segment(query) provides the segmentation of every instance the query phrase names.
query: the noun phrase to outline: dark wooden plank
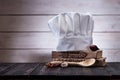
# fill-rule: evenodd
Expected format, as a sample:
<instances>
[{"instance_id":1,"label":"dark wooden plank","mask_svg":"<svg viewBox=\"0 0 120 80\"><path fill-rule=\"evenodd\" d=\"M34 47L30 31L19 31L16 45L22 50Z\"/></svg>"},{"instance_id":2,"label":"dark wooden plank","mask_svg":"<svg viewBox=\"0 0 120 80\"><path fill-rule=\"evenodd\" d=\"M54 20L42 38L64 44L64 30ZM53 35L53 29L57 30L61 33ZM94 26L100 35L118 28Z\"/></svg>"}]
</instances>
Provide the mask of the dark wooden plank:
<instances>
[{"instance_id":1,"label":"dark wooden plank","mask_svg":"<svg viewBox=\"0 0 120 80\"><path fill-rule=\"evenodd\" d=\"M35 69L38 64L36 63L19 63L15 64L17 65L15 68L10 70L3 75L28 75Z\"/></svg>"},{"instance_id":2,"label":"dark wooden plank","mask_svg":"<svg viewBox=\"0 0 120 80\"><path fill-rule=\"evenodd\" d=\"M69 76L69 75L73 76L71 75L81 75L79 74L83 75L82 72L82 68L80 67L68 67L66 68L60 68L60 72L59 75L64 75L62 76L66 75Z\"/></svg>"},{"instance_id":3,"label":"dark wooden plank","mask_svg":"<svg viewBox=\"0 0 120 80\"><path fill-rule=\"evenodd\" d=\"M45 64L46 63L42 63L38 64L34 70L29 74L31 75L39 75L39 74L41 70Z\"/></svg>"},{"instance_id":4,"label":"dark wooden plank","mask_svg":"<svg viewBox=\"0 0 120 80\"><path fill-rule=\"evenodd\" d=\"M106 69L107 66L103 66L105 67L92 67L90 68L92 72L92 75L101 76L110 76L110 74Z\"/></svg>"},{"instance_id":5,"label":"dark wooden plank","mask_svg":"<svg viewBox=\"0 0 120 80\"><path fill-rule=\"evenodd\" d=\"M81 67L75 67L71 66L66 68L58 67L52 68L48 68L45 66L41 69L40 73L41 72L40 74L48 75L52 75L65 76L65 75L68 76L77 76L75 75L79 76L77 75L82 76L80 75L84 76L86 75L89 76L110 76L110 74L106 71L104 67L91 67L87 68Z\"/></svg>"},{"instance_id":6,"label":"dark wooden plank","mask_svg":"<svg viewBox=\"0 0 120 80\"><path fill-rule=\"evenodd\" d=\"M70 0L56 0L58 1L54 0L15 0L11 1L7 0L0 0L0 14L54 14L64 12L73 11L86 12L90 12L96 14L120 14L120 9L119 0L91 0L93 1L89 0L74 0L76 1Z\"/></svg>"},{"instance_id":7,"label":"dark wooden plank","mask_svg":"<svg viewBox=\"0 0 120 80\"><path fill-rule=\"evenodd\" d=\"M9 66L5 68L0 71L0 75L3 75L10 70L15 68L16 66L16 64L15 63L11 63L8 65Z\"/></svg>"},{"instance_id":8,"label":"dark wooden plank","mask_svg":"<svg viewBox=\"0 0 120 80\"><path fill-rule=\"evenodd\" d=\"M111 76L111 80L120 80L120 62L111 62L107 64L108 68L107 66L106 69L110 74Z\"/></svg>"},{"instance_id":9,"label":"dark wooden plank","mask_svg":"<svg viewBox=\"0 0 120 80\"><path fill-rule=\"evenodd\" d=\"M47 76L49 77L50 74L53 78L65 79L69 79L70 77L70 80L80 80L89 79L87 78L94 80L102 80L100 79L105 80L110 80L110 76L108 72L104 71L103 67L101 70L101 67L95 67L97 68L91 67L93 68L89 67L91 68L76 67L71 67L63 68L59 67L53 68L49 68L43 67L41 70L40 75L44 75L44 77ZM101 72L98 72L99 71Z\"/></svg>"},{"instance_id":10,"label":"dark wooden plank","mask_svg":"<svg viewBox=\"0 0 120 80\"><path fill-rule=\"evenodd\" d=\"M40 71L39 71L38 75L58 75L60 71L60 67L50 68L49 68L44 65Z\"/></svg>"},{"instance_id":11,"label":"dark wooden plank","mask_svg":"<svg viewBox=\"0 0 120 80\"><path fill-rule=\"evenodd\" d=\"M6 69L14 65L10 63L0 63L0 73Z\"/></svg>"},{"instance_id":12,"label":"dark wooden plank","mask_svg":"<svg viewBox=\"0 0 120 80\"><path fill-rule=\"evenodd\" d=\"M113 63L108 63L107 66L109 67L106 67L106 70L113 76L118 76L119 75L120 77L120 63L118 62L111 62Z\"/></svg>"},{"instance_id":13,"label":"dark wooden plank","mask_svg":"<svg viewBox=\"0 0 120 80\"><path fill-rule=\"evenodd\" d=\"M119 80L120 78L120 64L119 62L115 62L113 63L107 63L107 66L103 67L91 67L87 68L79 67L71 67L63 68L59 67L51 68L47 68L45 65L45 63L14 63L16 64L12 63L7 64L3 63L5 64L0 64L0 71L2 68L6 68L6 69L0 72L0 75L0 77L4 77L8 75L12 76L15 78L13 79L17 78L13 76L17 76L21 77L19 75L26 75L26 79L32 76L34 76L36 80L37 79L45 79L43 80L51 79L49 80L56 79L63 79L67 78L66 79L70 78L70 80L80 80L89 79L87 78L94 80ZM1 76L1 75L3 75L5 76ZM7 68L5 67L8 66ZM30 75L29 77L27 76Z\"/></svg>"},{"instance_id":14,"label":"dark wooden plank","mask_svg":"<svg viewBox=\"0 0 120 80\"><path fill-rule=\"evenodd\" d=\"M60 75L77 75L82 76L80 75L85 76L85 75L88 76L109 76L110 74L103 68L105 67L92 67L88 68L80 67L69 67L67 68L61 68L60 73Z\"/></svg>"}]
</instances>

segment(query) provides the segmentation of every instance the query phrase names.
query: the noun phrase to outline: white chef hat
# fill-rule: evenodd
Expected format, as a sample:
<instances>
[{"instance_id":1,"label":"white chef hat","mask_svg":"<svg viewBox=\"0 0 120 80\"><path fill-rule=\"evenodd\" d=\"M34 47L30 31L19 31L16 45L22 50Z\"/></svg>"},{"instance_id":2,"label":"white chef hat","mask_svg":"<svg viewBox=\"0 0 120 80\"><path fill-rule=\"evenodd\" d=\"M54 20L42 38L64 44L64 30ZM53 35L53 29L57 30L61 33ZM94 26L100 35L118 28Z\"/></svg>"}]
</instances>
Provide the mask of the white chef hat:
<instances>
[{"instance_id":1,"label":"white chef hat","mask_svg":"<svg viewBox=\"0 0 120 80\"><path fill-rule=\"evenodd\" d=\"M90 44L91 46L93 39L92 41L92 37L94 22L92 16L90 13L84 13L86 14L74 12L68 12L66 13L62 13L54 17L48 21L48 25L50 29L53 33L57 39L57 45L56 50L61 51L82 50L88 49L87 48Z\"/></svg>"}]
</instances>

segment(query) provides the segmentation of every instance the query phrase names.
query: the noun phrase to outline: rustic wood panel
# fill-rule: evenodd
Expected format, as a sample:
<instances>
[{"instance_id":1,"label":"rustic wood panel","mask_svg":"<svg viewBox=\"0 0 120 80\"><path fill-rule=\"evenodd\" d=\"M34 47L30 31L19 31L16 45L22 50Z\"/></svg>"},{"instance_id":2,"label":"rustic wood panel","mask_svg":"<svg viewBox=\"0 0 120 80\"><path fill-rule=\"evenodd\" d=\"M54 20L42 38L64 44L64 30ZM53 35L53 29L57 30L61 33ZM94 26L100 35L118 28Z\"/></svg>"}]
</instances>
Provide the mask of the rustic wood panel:
<instances>
[{"instance_id":1,"label":"rustic wood panel","mask_svg":"<svg viewBox=\"0 0 120 80\"><path fill-rule=\"evenodd\" d=\"M50 31L48 27L48 22L47 24L48 20L53 16L0 16L0 31L23 31L21 32L28 31L33 31L31 32L36 31Z\"/></svg>"},{"instance_id":2,"label":"rustic wood panel","mask_svg":"<svg viewBox=\"0 0 120 80\"><path fill-rule=\"evenodd\" d=\"M63 68L59 67L53 68L48 68L44 66L46 64L44 63L40 64L36 63L17 63L13 64L13 63L8 65L8 63L4 64L2 63L0 64L0 68L3 68L3 70L6 66L12 66L2 71L0 71L1 74L0 75L1 80L17 80L21 79L24 80L28 79L27 80L32 78L33 76L35 80L48 80L48 79L50 80L63 79L67 78L71 80L79 80L83 79L82 80L90 78L88 79L93 80L118 80L120 79L119 75L120 77L120 70L119 72L120 67L120 63L119 62L116 62L112 63L108 63L107 66L103 67L92 67L88 68L78 67L73 67ZM13 66L10 65L15 65ZM1 66L2 65L4 66Z\"/></svg>"},{"instance_id":3,"label":"rustic wood panel","mask_svg":"<svg viewBox=\"0 0 120 80\"><path fill-rule=\"evenodd\" d=\"M47 62L52 60L52 56L51 53L52 49L47 50L43 49L45 50L0 50L0 62L14 62L12 63L21 62ZM120 57L119 59L120 54L120 50L103 50L103 57L106 57L106 61L109 62L120 62Z\"/></svg>"},{"instance_id":4,"label":"rustic wood panel","mask_svg":"<svg viewBox=\"0 0 120 80\"><path fill-rule=\"evenodd\" d=\"M107 67L106 66L106 70L110 72L110 75L111 73L113 78L115 78L116 74L117 76L120 74L120 70L119 63L118 62L114 63L109 63ZM120 79L116 79L114 80L118 80ZM113 66L114 66L114 67L113 68Z\"/></svg>"},{"instance_id":5,"label":"rustic wood panel","mask_svg":"<svg viewBox=\"0 0 120 80\"><path fill-rule=\"evenodd\" d=\"M16 67L15 67L11 69L8 69L10 70L3 74L6 75L22 75L20 74L24 75L28 75L39 65L35 63L25 63L21 64L16 64Z\"/></svg>"},{"instance_id":6,"label":"rustic wood panel","mask_svg":"<svg viewBox=\"0 0 120 80\"><path fill-rule=\"evenodd\" d=\"M108 49L119 49L120 47L120 40L119 42L120 36L119 37L120 33L96 33L94 34L93 35L93 44L95 44L101 48Z\"/></svg>"},{"instance_id":7,"label":"rustic wood panel","mask_svg":"<svg viewBox=\"0 0 120 80\"><path fill-rule=\"evenodd\" d=\"M14 62L12 63L21 62L47 62L51 60L51 50L0 50L0 62L4 63L5 62Z\"/></svg>"},{"instance_id":8,"label":"rustic wood panel","mask_svg":"<svg viewBox=\"0 0 120 80\"><path fill-rule=\"evenodd\" d=\"M120 54L120 50L103 50L103 57L106 57L106 61L109 62L120 62L120 57L119 59Z\"/></svg>"},{"instance_id":9,"label":"rustic wood panel","mask_svg":"<svg viewBox=\"0 0 120 80\"><path fill-rule=\"evenodd\" d=\"M17 66L13 63L11 64L6 68L2 68L4 69L0 71L0 75L2 75L7 72L11 69L12 69Z\"/></svg>"},{"instance_id":10,"label":"rustic wood panel","mask_svg":"<svg viewBox=\"0 0 120 80\"><path fill-rule=\"evenodd\" d=\"M0 49L7 48L55 48L56 44L56 42L55 38L52 33L0 33ZM94 33L93 36L93 43L97 45L101 48L106 49L120 49L120 40L119 42L120 36L119 37L120 33Z\"/></svg>"},{"instance_id":11,"label":"rustic wood panel","mask_svg":"<svg viewBox=\"0 0 120 80\"><path fill-rule=\"evenodd\" d=\"M50 68L45 67L47 66L43 66L43 67L38 73L38 75L59 75L60 71L60 67Z\"/></svg>"},{"instance_id":12,"label":"rustic wood panel","mask_svg":"<svg viewBox=\"0 0 120 80\"><path fill-rule=\"evenodd\" d=\"M32 75L39 75L39 74L41 70L45 65L47 63L39 63L38 67L37 65L36 68L29 74Z\"/></svg>"},{"instance_id":13,"label":"rustic wood panel","mask_svg":"<svg viewBox=\"0 0 120 80\"><path fill-rule=\"evenodd\" d=\"M51 60L51 50L54 50L55 46L56 46L55 39L53 35L50 31L47 24L48 20L59 13L66 12L79 12L83 13L88 12L92 13L95 23L93 39L94 39L94 43L102 49L105 50L103 55L106 57L108 62L120 62L119 55L120 57L120 40L119 42L120 36L120 26L119 28L120 22L120 0L91 0L93 1L87 0L37 0L15 0L11 1L7 0L0 0L0 62L46 62Z\"/></svg>"},{"instance_id":14,"label":"rustic wood panel","mask_svg":"<svg viewBox=\"0 0 120 80\"><path fill-rule=\"evenodd\" d=\"M59 74L64 75L78 75L82 76L85 75L83 76L88 75L86 76L90 75L88 76L96 75L97 77L97 75L101 76L102 75L106 76L110 75L105 69L104 67L98 67L94 68L96 67L92 68L87 68L73 67L69 67L67 68L60 68ZM76 70L76 72L73 71Z\"/></svg>"},{"instance_id":15,"label":"rustic wood panel","mask_svg":"<svg viewBox=\"0 0 120 80\"><path fill-rule=\"evenodd\" d=\"M5 0L0 0L0 14L47 14L45 13L50 14L54 14L62 12L74 11L81 12L90 12L96 14L120 14L120 1L118 0L91 0L93 1L89 0L73 0L75 1L71 0L56 0L58 1L54 0L15 0L11 1Z\"/></svg>"},{"instance_id":16,"label":"rustic wood panel","mask_svg":"<svg viewBox=\"0 0 120 80\"><path fill-rule=\"evenodd\" d=\"M53 44L53 40L54 42L55 40L52 34L48 33L0 33L1 38L0 39L0 45L1 43L0 48L51 48L55 47L55 41Z\"/></svg>"},{"instance_id":17,"label":"rustic wood panel","mask_svg":"<svg viewBox=\"0 0 120 80\"><path fill-rule=\"evenodd\" d=\"M14 65L10 63L3 63L1 64L0 65L0 72L1 72Z\"/></svg>"},{"instance_id":18,"label":"rustic wood panel","mask_svg":"<svg viewBox=\"0 0 120 80\"><path fill-rule=\"evenodd\" d=\"M120 16L93 16L94 20L94 32L120 32L120 25L119 27L120 23Z\"/></svg>"},{"instance_id":19,"label":"rustic wood panel","mask_svg":"<svg viewBox=\"0 0 120 80\"><path fill-rule=\"evenodd\" d=\"M41 70L37 71L36 70L40 68L38 67L35 71L36 71L36 75L46 75L44 76L50 75L51 76L52 74L52 78L55 74L57 80L57 78L61 79L65 79L66 77L66 80L69 76L70 80L75 80L73 79L77 80L78 78L78 80L82 79L82 80L86 79L86 77L93 80L101 80L101 79L105 80L109 80L110 78L110 73L108 72L107 71L104 66L102 69L101 67L91 68L76 67L70 67L64 68L58 67L52 68L48 68L44 66ZM104 78L103 76L104 74ZM62 77L64 78L61 78Z\"/></svg>"},{"instance_id":20,"label":"rustic wood panel","mask_svg":"<svg viewBox=\"0 0 120 80\"><path fill-rule=\"evenodd\" d=\"M3 31L19 32L23 32L27 31L31 32L35 32L37 33L43 31L50 31L49 27L48 26L48 20L52 18L54 16L0 16L0 31L4 32ZM94 32L120 32L120 26L119 28L120 22L120 16L93 16L94 20Z\"/></svg>"}]
</instances>

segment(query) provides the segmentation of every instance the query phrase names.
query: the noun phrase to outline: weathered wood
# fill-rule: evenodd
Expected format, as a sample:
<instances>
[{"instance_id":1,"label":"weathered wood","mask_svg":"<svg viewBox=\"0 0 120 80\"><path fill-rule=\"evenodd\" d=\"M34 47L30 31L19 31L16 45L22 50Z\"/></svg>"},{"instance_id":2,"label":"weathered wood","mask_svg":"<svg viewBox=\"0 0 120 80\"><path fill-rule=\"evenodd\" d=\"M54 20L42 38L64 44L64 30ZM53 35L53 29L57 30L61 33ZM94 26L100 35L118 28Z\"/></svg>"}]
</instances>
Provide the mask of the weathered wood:
<instances>
[{"instance_id":1,"label":"weathered wood","mask_svg":"<svg viewBox=\"0 0 120 80\"><path fill-rule=\"evenodd\" d=\"M0 50L0 56L1 54L0 59L0 63L4 63L8 62L9 63L10 62L17 63L21 62L19 63L30 62L47 62L51 60L51 51L49 50L44 50L46 49L40 50L31 50L27 49L29 50Z\"/></svg>"},{"instance_id":2,"label":"weathered wood","mask_svg":"<svg viewBox=\"0 0 120 80\"><path fill-rule=\"evenodd\" d=\"M7 70L7 71L2 74L6 75L4 74L8 73L13 70L13 71L16 70L17 66L18 68L18 69L26 64L21 64L23 65L19 64L14 64L14 66L12 68L8 69Z\"/></svg>"},{"instance_id":3,"label":"weathered wood","mask_svg":"<svg viewBox=\"0 0 120 80\"><path fill-rule=\"evenodd\" d=\"M15 0L11 1L5 0L0 0L0 62L34 62L45 61L49 61L51 57L51 53L49 51L48 55L44 55L42 54L47 52L41 52L39 51L44 48L45 50L49 48L51 49L51 52L55 47L55 42L56 42L53 36L54 35L49 34L50 31L47 24L48 20L59 13L71 11L82 12L80 13L88 12L92 13L95 23L94 31L95 33L93 36L94 40L94 44L95 44L101 48L108 50L103 52L103 55L108 58L107 59L106 61L111 62L119 62L120 60L119 55L120 43L119 39L120 31L120 26L119 28L120 22L120 4L119 6L120 1L118 0L104 0L106 1L101 0L97 1L98 0L91 0L93 1L87 0L83 0L77 1L69 0L63 1L65 0L57 0L59 1L53 0L40 0L36 1L32 0ZM74 6L73 4L74 1ZM35 51L30 51L33 50ZM40 56L39 55L40 52Z\"/></svg>"},{"instance_id":4,"label":"weathered wood","mask_svg":"<svg viewBox=\"0 0 120 80\"><path fill-rule=\"evenodd\" d=\"M105 1L101 0L97 1L99 0L91 0L93 1L87 0L78 0L80 1L66 0L39 0L36 1L32 0L15 0L11 1L5 0L0 0L0 14L47 14L45 13L50 14L54 14L62 12L74 11L85 12L90 12L96 14L118 14L120 13L120 9L119 0L110 0L112 1L107 0Z\"/></svg>"},{"instance_id":5,"label":"weathered wood","mask_svg":"<svg viewBox=\"0 0 120 80\"><path fill-rule=\"evenodd\" d=\"M0 74L0 78L4 80L4 78L8 77L10 79L14 80L18 79L18 78L22 79L22 78L26 80L27 79L31 78L33 75L35 80L39 79L37 80L41 79L48 80L48 79L52 80L57 78L58 79L70 78L70 80L74 80L74 79L78 80L83 79L83 80L87 78L86 77L93 80L118 80L120 79L119 75L120 76L119 70L120 66L120 63L107 63L109 64L105 67L91 67L87 68L79 67L72 67L62 68L58 67L54 68L48 68L44 66L44 63L40 64L36 63L18 63L16 64L16 63L14 64L16 66L12 66L12 67L8 69L8 68L2 73L4 74ZM3 65L2 68L6 67L5 63L1 63L0 66ZM13 65L13 64L14 63L9 63L9 65ZM21 78L20 77L21 75ZM38 77L35 77L36 76ZM14 78L11 78L12 77Z\"/></svg>"},{"instance_id":6,"label":"weathered wood","mask_svg":"<svg viewBox=\"0 0 120 80\"><path fill-rule=\"evenodd\" d=\"M111 74L104 68L107 67L107 66L104 67L94 67L88 68L91 70L92 74L91 75L106 76L109 76ZM85 74L85 73L84 72L84 74Z\"/></svg>"},{"instance_id":7,"label":"weathered wood","mask_svg":"<svg viewBox=\"0 0 120 80\"><path fill-rule=\"evenodd\" d=\"M0 32L9 32L13 33L11 32L16 33L14 32L19 33L41 33L42 31L45 32L49 32L50 30L48 26L48 20L55 16L53 16L47 15L49 16L45 16L39 15L41 16L0 16ZM94 20L94 32L120 32L120 26L119 28L120 22L120 16L93 16Z\"/></svg>"},{"instance_id":8,"label":"weathered wood","mask_svg":"<svg viewBox=\"0 0 120 80\"><path fill-rule=\"evenodd\" d=\"M4 69L0 71L0 75L2 75L7 72L11 69L12 69L17 66L15 65L17 64L9 64L9 66L5 68L2 68Z\"/></svg>"},{"instance_id":9,"label":"weathered wood","mask_svg":"<svg viewBox=\"0 0 120 80\"><path fill-rule=\"evenodd\" d=\"M39 74L41 70L45 64L46 63L39 63L36 67L30 74L31 75L39 75Z\"/></svg>"},{"instance_id":10,"label":"weathered wood","mask_svg":"<svg viewBox=\"0 0 120 80\"><path fill-rule=\"evenodd\" d=\"M106 57L106 61L109 62L120 62L120 57L119 59L120 54L119 50L115 49L117 50L103 50L103 56Z\"/></svg>"},{"instance_id":11,"label":"weathered wood","mask_svg":"<svg viewBox=\"0 0 120 80\"><path fill-rule=\"evenodd\" d=\"M109 76L110 74L103 68L105 67L91 67L87 68L79 67L69 67L65 68L60 68L60 74L58 74L62 76L63 75L73 75L73 76L75 75L84 76L82 75L86 76L84 75L91 76L96 75L96 76L100 75L99 76L105 75L103 76Z\"/></svg>"},{"instance_id":12,"label":"weathered wood","mask_svg":"<svg viewBox=\"0 0 120 80\"><path fill-rule=\"evenodd\" d=\"M1 45L0 43L0 48L51 48L55 47L55 39L51 33L0 33L1 38L0 41ZM54 43L50 43L53 42L54 41ZM51 46L48 46L49 45Z\"/></svg>"},{"instance_id":13,"label":"weathered wood","mask_svg":"<svg viewBox=\"0 0 120 80\"><path fill-rule=\"evenodd\" d=\"M17 66L11 69L9 69L9 71L3 74L6 75L22 75L20 74L24 75L28 75L35 69L38 64L36 63L25 63L21 64L17 63L16 65Z\"/></svg>"},{"instance_id":14,"label":"weathered wood","mask_svg":"<svg viewBox=\"0 0 120 80\"><path fill-rule=\"evenodd\" d=\"M120 30L120 26L119 28L120 22L120 16L113 16L115 15L111 16L107 15L109 16L96 16L92 17L94 18L94 32L119 32Z\"/></svg>"},{"instance_id":15,"label":"weathered wood","mask_svg":"<svg viewBox=\"0 0 120 80\"><path fill-rule=\"evenodd\" d=\"M116 63L110 63L106 65L109 66L105 68L113 77L116 76L118 76L120 73L120 65L117 61Z\"/></svg>"},{"instance_id":16,"label":"weathered wood","mask_svg":"<svg viewBox=\"0 0 120 80\"><path fill-rule=\"evenodd\" d=\"M60 67L50 68L49 68L44 65L38 74L41 75L58 75L60 71Z\"/></svg>"},{"instance_id":17,"label":"weathered wood","mask_svg":"<svg viewBox=\"0 0 120 80\"><path fill-rule=\"evenodd\" d=\"M26 62L48 62L52 60L52 50L54 49L36 49L38 50L34 49L36 50L32 49L24 49L20 50L16 49L11 49L13 50L0 50L0 56L1 54L0 58L0 62L4 63L5 62L15 62L13 63L17 62L15 63L19 62L23 62L21 63ZM120 62L120 57L119 59L120 54L120 50L119 49L117 50L103 50L103 57L106 57L106 61L109 62Z\"/></svg>"},{"instance_id":18,"label":"weathered wood","mask_svg":"<svg viewBox=\"0 0 120 80\"><path fill-rule=\"evenodd\" d=\"M93 34L93 44L95 44L99 47L105 49L118 49L120 47L119 44L120 44L119 41L120 38L119 33L95 33L97 34ZM103 46L104 46L104 47L103 48ZM108 46L109 46L109 47L108 48Z\"/></svg>"},{"instance_id":19,"label":"weathered wood","mask_svg":"<svg viewBox=\"0 0 120 80\"><path fill-rule=\"evenodd\" d=\"M119 0L115 0L111 1L107 0L105 1L101 0L97 1L95 0L91 1L87 0L87 1L82 0L78 1L69 0L63 1L65 0L57 0L59 1L53 0L41 0L37 1L31 0L16 0L10 1L4 0L0 0L0 62L30 62L49 61L51 58L51 54L49 51L47 56L46 52L41 52L39 51L44 48L45 50L49 48L52 50L54 49L56 44L54 43L56 42L53 36L54 35L49 34L50 31L47 24L48 20L59 13L71 11L82 12L80 13L88 12L92 13L95 23L94 31L95 33L93 36L94 40L94 44L95 44L100 47L100 48L110 50L108 51L104 51L103 54L108 59L105 61L112 62L118 62L120 61L119 54L120 45L119 40L119 35L120 29L119 25L120 21L120 9ZM74 1L74 6L73 4ZM33 50L35 51L30 51ZM40 56L39 55L40 52Z\"/></svg>"},{"instance_id":20,"label":"weathered wood","mask_svg":"<svg viewBox=\"0 0 120 80\"><path fill-rule=\"evenodd\" d=\"M0 72L2 72L8 68L14 65L10 63L3 63L1 64L0 65Z\"/></svg>"},{"instance_id":21,"label":"weathered wood","mask_svg":"<svg viewBox=\"0 0 120 80\"><path fill-rule=\"evenodd\" d=\"M48 27L48 20L52 17L54 16L0 16L0 25L1 23L0 27L0 31L11 31L15 32L13 31L18 32L22 32L26 31L35 32L46 31L50 31L50 29Z\"/></svg>"},{"instance_id":22,"label":"weathered wood","mask_svg":"<svg viewBox=\"0 0 120 80\"><path fill-rule=\"evenodd\" d=\"M68 67L66 68L60 68L60 73L62 76L65 75L74 75L72 76L77 75L81 75L79 74L83 75L81 70L83 69L79 67ZM75 70L77 71L74 71Z\"/></svg>"},{"instance_id":23,"label":"weathered wood","mask_svg":"<svg viewBox=\"0 0 120 80\"><path fill-rule=\"evenodd\" d=\"M0 33L0 44L1 42L0 46L1 50L3 48L55 48L56 44L56 41L54 36L52 35L54 34L48 33ZM94 33L93 36L93 44L95 44L99 47L105 49L120 49L120 40L119 42L120 35L119 37L120 33Z\"/></svg>"}]
</instances>

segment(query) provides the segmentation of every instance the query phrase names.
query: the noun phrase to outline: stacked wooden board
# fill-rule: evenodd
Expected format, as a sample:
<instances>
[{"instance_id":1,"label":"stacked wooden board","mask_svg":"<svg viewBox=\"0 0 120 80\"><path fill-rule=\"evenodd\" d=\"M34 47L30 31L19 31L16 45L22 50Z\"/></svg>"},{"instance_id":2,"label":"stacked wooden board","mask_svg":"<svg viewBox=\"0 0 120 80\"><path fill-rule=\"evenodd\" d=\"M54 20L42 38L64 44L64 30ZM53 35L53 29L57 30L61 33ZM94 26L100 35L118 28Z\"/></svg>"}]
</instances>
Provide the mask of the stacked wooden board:
<instances>
[{"instance_id":1,"label":"stacked wooden board","mask_svg":"<svg viewBox=\"0 0 120 80\"><path fill-rule=\"evenodd\" d=\"M88 50L71 51L52 51L52 58L53 60L51 62L47 63L47 66L50 67L62 66L60 67L74 66L72 65L77 66L87 67L94 66L105 66L106 64L105 60L107 59L102 55L103 51L99 49L96 45L91 45L88 49Z\"/></svg>"}]
</instances>

